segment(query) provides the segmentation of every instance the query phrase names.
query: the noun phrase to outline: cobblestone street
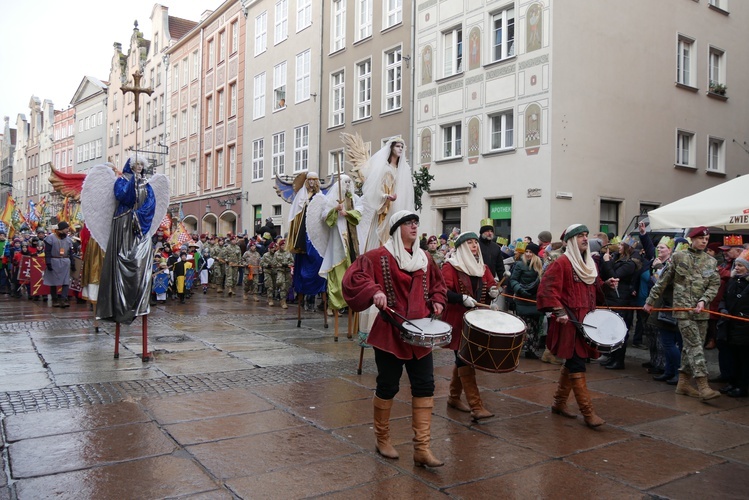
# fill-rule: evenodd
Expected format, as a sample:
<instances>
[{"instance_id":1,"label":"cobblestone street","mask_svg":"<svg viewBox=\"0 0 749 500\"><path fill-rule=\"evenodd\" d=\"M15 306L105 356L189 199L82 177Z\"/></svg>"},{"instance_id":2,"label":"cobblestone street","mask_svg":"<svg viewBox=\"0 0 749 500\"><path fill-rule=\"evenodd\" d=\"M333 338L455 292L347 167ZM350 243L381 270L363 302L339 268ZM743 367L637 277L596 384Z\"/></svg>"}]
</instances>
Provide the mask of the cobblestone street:
<instances>
[{"instance_id":1,"label":"cobblestone street","mask_svg":"<svg viewBox=\"0 0 749 500\"><path fill-rule=\"evenodd\" d=\"M119 359L114 359L114 324L105 324L95 334L86 304L74 304L68 309L51 308L45 303L0 297L0 409L2 420L2 466L0 500L50 498L293 498L323 496L337 498L745 498L749 487L749 400L724 397L706 402L674 394L672 386L654 381L641 365L647 352L630 348L625 371L611 371L590 363L587 377L596 410L608 423L597 430L588 429L580 416L574 420L552 415L549 410L560 367L522 358L517 371L503 374L477 373L484 403L496 416L476 425L468 415L445 406L453 359L452 351L435 351L436 390L431 449L446 465L436 469L415 468L412 460L411 399L405 374L392 413L391 429L400 460L385 460L375 452L372 425L372 399L376 371L371 350L364 350L363 374L357 375L360 347L346 337L346 318L341 318L339 341L334 343L333 317L324 329L322 315L304 312L298 329L295 304L288 311L224 296L195 294L184 306L174 302L154 307L147 323L152 361L141 362L141 321L122 328ZM711 373L716 374L716 351L707 351Z\"/></svg>"}]
</instances>

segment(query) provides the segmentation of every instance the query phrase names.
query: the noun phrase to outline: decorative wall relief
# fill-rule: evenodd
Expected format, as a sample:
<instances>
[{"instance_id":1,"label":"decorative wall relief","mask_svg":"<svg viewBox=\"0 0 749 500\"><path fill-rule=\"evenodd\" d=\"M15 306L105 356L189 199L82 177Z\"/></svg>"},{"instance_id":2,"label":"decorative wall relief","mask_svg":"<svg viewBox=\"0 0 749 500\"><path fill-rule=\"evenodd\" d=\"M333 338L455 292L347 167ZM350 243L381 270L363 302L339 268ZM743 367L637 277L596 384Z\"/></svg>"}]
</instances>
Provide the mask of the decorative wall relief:
<instances>
[{"instance_id":1,"label":"decorative wall relief","mask_svg":"<svg viewBox=\"0 0 749 500\"><path fill-rule=\"evenodd\" d=\"M432 74L433 66L433 54L431 46L427 45L422 51L421 64L421 83L422 85L431 83L433 80Z\"/></svg>"},{"instance_id":2,"label":"decorative wall relief","mask_svg":"<svg viewBox=\"0 0 749 500\"><path fill-rule=\"evenodd\" d=\"M471 70L479 68L481 64L481 39L480 30L477 26L471 29L469 37L469 65L468 69Z\"/></svg>"},{"instance_id":3,"label":"decorative wall relief","mask_svg":"<svg viewBox=\"0 0 749 500\"><path fill-rule=\"evenodd\" d=\"M468 123L468 143L467 156L470 164L477 164L480 153L480 123L477 117L472 117Z\"/></svg>"},{"instance_id":4,"label":"decorative wall relief","mask_svg":"<svg viewBox=\"0 0 749 500\"><path fill-rule=\"evenodd\" d=\"M535 3L528 7L526 18L526 53L541 49L543 44L543 7L541 3Z\"/></svg>"},{"instance_id":5,"label":"decorative wall relief","mask_svg":"<svg viewBox=\"0 0 749 500\"><path fill-rule=\"evenodd\" d=\"M432 161L432 134L430 128L424 128L421 133L420 150L420 164L423 166L429 166Z\"/></svg>"}]
</instances>

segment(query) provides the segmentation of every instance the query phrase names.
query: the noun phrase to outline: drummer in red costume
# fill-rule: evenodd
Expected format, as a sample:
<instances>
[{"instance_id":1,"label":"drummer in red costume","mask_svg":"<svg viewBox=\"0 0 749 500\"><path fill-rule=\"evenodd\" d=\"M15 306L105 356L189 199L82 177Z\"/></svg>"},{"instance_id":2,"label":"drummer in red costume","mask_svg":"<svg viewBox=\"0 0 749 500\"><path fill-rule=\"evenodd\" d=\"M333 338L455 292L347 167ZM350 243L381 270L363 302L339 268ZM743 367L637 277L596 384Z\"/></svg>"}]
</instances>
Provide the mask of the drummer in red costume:
<instances>
[{"instance_id":1,"label":"drummer in red costume","mask_svg":"<svg viewBox=\"0 0 749 500\"><path fill-rule=\"evenodd\" d=\"M573 224L566 229L561 238L566 242L566 252L552 263L544 273L540 283L537 298L537 307L539 311L552 313L547 339L547 347L556 356L567 360L562 368L552 407L552 413L575 419L577 415L570 412L566 404L570 391L574 392L575 397L586 424L590 427L597 427L605 423L593 410L585 379L586 358L596 358L600 355L597 350L587 345L575 322L582 323L586 314L594 310L597 304L603 303L602 280L598 275L597 268L588 250L588 228L580 224ZM610 278L604 283L613 288L618 285L618 279Z\"/></svg>"},{"instance_id":2,"label":"drummer in red costume","mask_svg":"<svg viewBox=\"0 0 749 500\"><path fill-rule=\"evenodd\" d=\"M410 320L424 318L432 314L438 315L443 311L446 300L445 285L439 267L417 244L419 217L414 212L403 210L390 216L390 238L385 245L359 256L345 273L342 285L345 301L355 311L362 311L373 305L382 310L388 307ZM433 456L429 448L434 386L432 348L415 346L402 341L398 329L383 318L384 312L379 312L366 341L373 346L378 371L374 405L374 423L377 451L386 458L396 459L400 456L390 442L389 420L393 399L399 390L399 382L405 365L411 386L412 400L412 425L414 433L414 463L418 466L438 467L445 464Z\"/></svg>"},{"instance_id":3,"label":"drummer in red costume","mask_svg":"<svg viewBox=\"0 0 749 500\"><path fill-rule=\"evenodd\" d=\"M478 236L473 232L464 232L455 240L455 252L442 267L442 271L447 289L447 306L443 319L452 326L452 341L448 347L455 352L455 363L449 388L448 406L464 412L471 412L472 419L477 420L493 417L492 413L483 406L476 380L475 368L458 357L464 314L479 303L488 304L497 297L499 292L493 273L483 261L479 246ZM459 398L464 389L470 407L466 406Z\"/></svg>"}]
</instances>

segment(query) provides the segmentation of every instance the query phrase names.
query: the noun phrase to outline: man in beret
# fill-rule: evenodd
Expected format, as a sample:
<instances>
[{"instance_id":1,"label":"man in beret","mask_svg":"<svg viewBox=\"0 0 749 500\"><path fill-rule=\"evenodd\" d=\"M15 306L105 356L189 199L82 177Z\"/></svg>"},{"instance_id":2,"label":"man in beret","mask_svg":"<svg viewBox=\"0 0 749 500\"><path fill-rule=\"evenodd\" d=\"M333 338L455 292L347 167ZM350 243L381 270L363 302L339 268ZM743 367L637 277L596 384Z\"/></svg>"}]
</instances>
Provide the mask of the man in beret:
<instances>
[{"instance_id":1,"label":"man in beret","mask_svg":"<svg viewBox=\"0 0 749 500\"><path fill-rule=\"evenodd\" d=\"M438 241L436 236L433 235L428 238L427 243L427 252L439 267L441 268L445 261L445 256L443 252L438 249Z\"/></svg>"},{"instance_id":2,"label":"man in beret","mask_svg":"<svg viewBox=\"0 0 749 500\"><path fill-rule=\"evenodd\" d=\"M699 398L703 401L719 397L720 393L711 389L708 384L708 374L703 347L705 341L709 316L708 307L717 294L720 286L720 277L718 273L716 260L705 252L709 239L709 231L705 226L693 228L688 234L691 244L686 251L677 251L672 255L671 262L652 289L643 308L646 312L650 313L654 304L669 285L673 285L673 315L677 322L683 341L682 355L676 394ZM698 389L696 391L690 384L691 377L695 379Z\"/></svg>"},{"instance_id":3,"label":"man in beret","mask_svg":"<svg viewBox=\"0 0 749 500\"><path fill-rule=\"evenodd\" d=\"M583 322L585 315L594 310L596 305L604 303L603 284L611 288L617 288L619 282L618 278L610 278L604 282L599 276L597 267L590 254L588 238L588 228L581 224L573 224L566 229L561 238L566 244L567 251L552 262L542 276L537 295L537 309L541 312L551 312L546 345L553 355L566 360L560 371L560 376L551 411L556 414L575 419L576 415L567 408L567 400L572 390L585 422L589 427L594 428L602 425L606 422L594 412L586 381L586 358L598 358L600 352L587 344L575 322Z\"/></svg>"},{"instance_id":4,"label":"man in beret","mask_svg":"<svg viewBox=\"0 0 749 500\"><path fill-rule=\"evenodd\" d=\"M380 310L391 309L407 319L418 319L441 314L446 304L446 289L444 280L438 266L417 244L419 215L408 210L400 210L389 217L390 236L385 245L360 255L347 270L342 283L344 298L353 311L363 311L374 305ZM405 365L411 385L412 405L412 426L414 434L414 463L418 466L438 467L445 464L432 455L429 448L434 387L432 348L409 344L402 340L399 329L388 321L382 312L375 319L366 342L373 346L378 373L374 401L374 425L377 452L387 458L396 459L400 456L391 443L389 423L393 399L399 391L399 382Z\"/></svg>"}]
</instances>

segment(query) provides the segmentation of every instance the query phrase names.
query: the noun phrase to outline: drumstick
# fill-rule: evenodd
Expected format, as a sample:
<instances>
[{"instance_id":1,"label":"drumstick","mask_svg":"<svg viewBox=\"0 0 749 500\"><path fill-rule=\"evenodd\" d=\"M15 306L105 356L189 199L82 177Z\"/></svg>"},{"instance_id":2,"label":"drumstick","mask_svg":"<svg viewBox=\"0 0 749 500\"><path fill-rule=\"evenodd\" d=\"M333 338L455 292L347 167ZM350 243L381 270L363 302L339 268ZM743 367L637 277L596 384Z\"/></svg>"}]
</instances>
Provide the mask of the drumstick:
<instances>
[{"instance_id":1,"label":"drumstick","mask_svg":"<svg viewBox=\"0 0 749 500\"><path fill-rule=\"evenodd\" d=\"M420 328L409 320L391 308L390 307L386 307L387 310L393 314L394 314L404 321L404 323L408 323L409 324L416 329L423 332L423 329Z\"/></svg>"},{"instance_id":2,"label":"drumstick","mask_svg":"<svg viewBox=\"0 0 749 500\"><path fill-rule=\"evenodd\" d=\"M574 324L595 329L599 329L598 328L597 326L587 324L569 319L568 320L568 321Z\"/></svg>"},{"instance_id":3,"label":"drumstick","mask_svg":"<svg viewBox=\"0 0 749 500\"><path fill-rule=\"evenodd\" d=\"M489 309L493 306L485 304L478 302L476 304L476 307L486 308L490 308Z\"/></svg>"}]
</instances>

